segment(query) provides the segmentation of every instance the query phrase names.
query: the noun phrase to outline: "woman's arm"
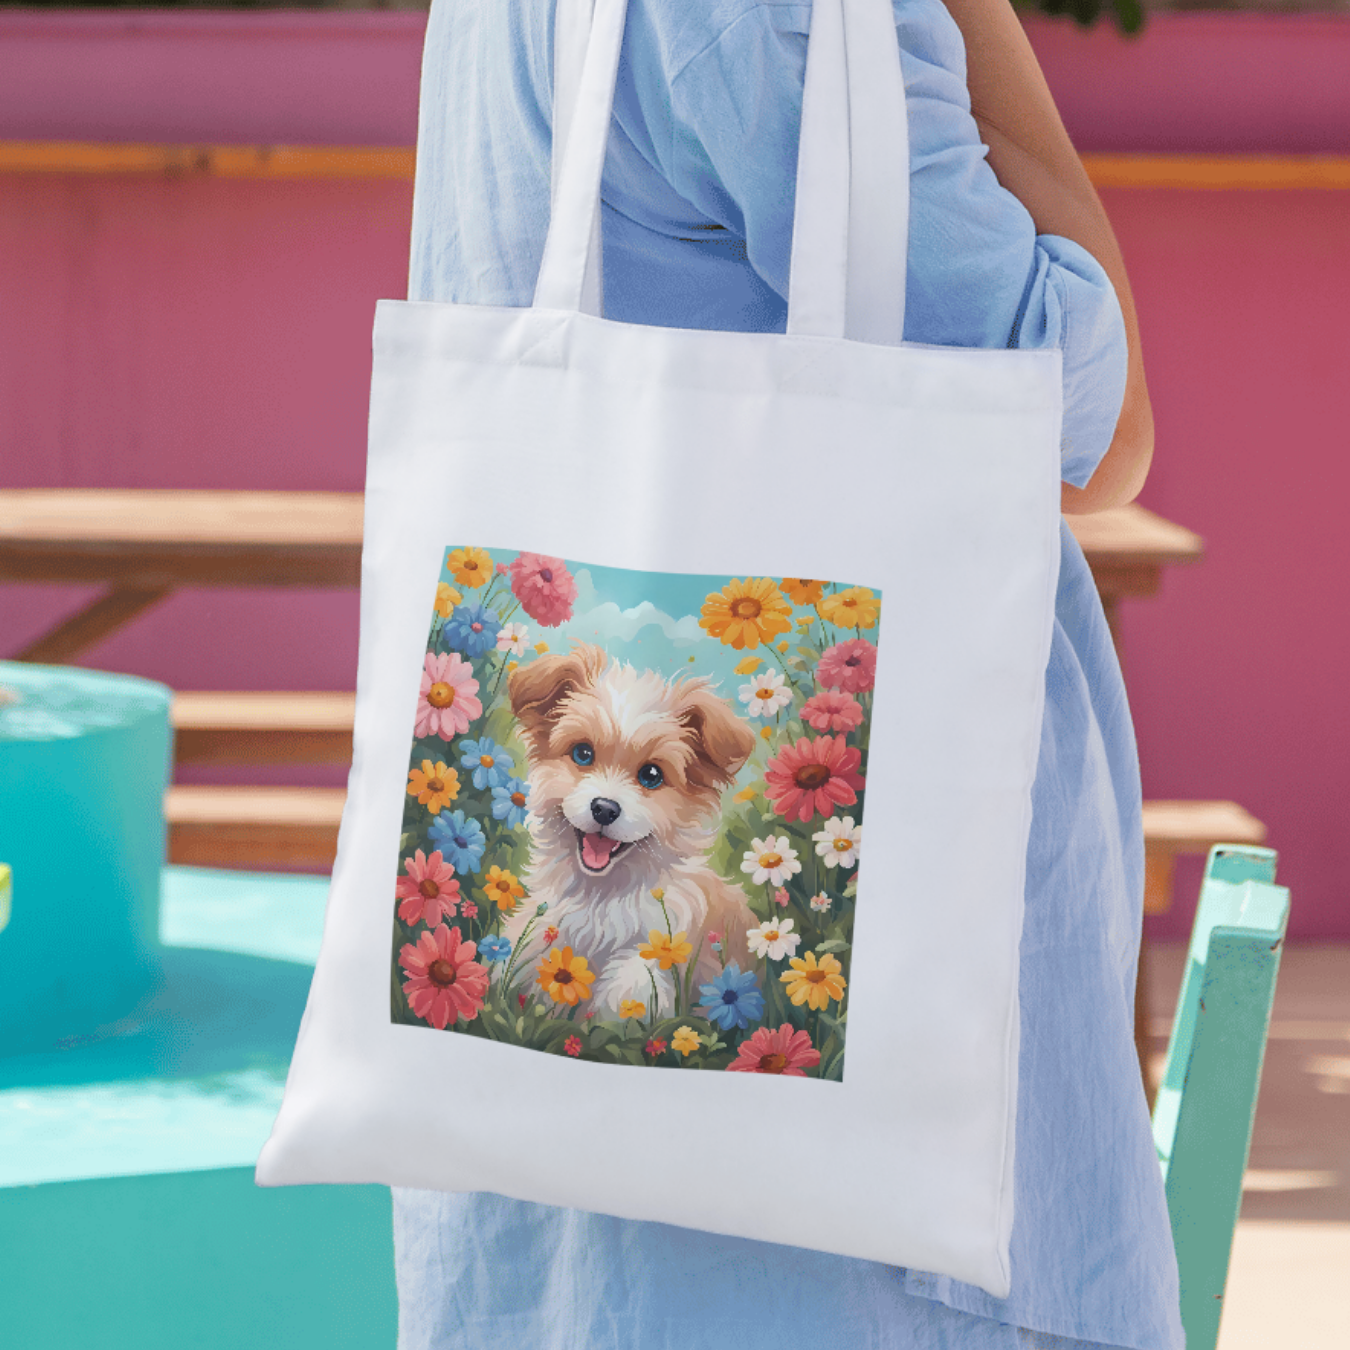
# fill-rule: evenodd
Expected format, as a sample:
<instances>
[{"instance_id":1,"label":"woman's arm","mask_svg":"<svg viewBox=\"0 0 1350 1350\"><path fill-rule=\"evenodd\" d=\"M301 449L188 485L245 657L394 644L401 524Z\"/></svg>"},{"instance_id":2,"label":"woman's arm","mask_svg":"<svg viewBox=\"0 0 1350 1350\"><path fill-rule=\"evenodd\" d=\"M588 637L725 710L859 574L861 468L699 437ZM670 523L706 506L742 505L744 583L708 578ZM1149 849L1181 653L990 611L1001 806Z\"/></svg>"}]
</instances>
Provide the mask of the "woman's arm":
<instances>
[{"instance_id":1,"label":"woman's arm","mask_svg":"<svg viewBox=\"0 0 1350 1350\"><path fill-rule=\"evenodd\" d=\"M1101 203L1068 136L1027 37L1007 0L944 0L965 41L972 112L989 151L988 160L1001 184L1024 204L1039 233L1059 235L1078 244L1094 257L1112 281L1124 316L1128 347L1128 367L1123 405L1111 445L1084 489L1062 486L1062 508L1069 513L1089 513L1131 501L1142 487L1152 458L1155 431L1141 357L1137 317L1120 250Z\"/></svg>"}]
</instances>

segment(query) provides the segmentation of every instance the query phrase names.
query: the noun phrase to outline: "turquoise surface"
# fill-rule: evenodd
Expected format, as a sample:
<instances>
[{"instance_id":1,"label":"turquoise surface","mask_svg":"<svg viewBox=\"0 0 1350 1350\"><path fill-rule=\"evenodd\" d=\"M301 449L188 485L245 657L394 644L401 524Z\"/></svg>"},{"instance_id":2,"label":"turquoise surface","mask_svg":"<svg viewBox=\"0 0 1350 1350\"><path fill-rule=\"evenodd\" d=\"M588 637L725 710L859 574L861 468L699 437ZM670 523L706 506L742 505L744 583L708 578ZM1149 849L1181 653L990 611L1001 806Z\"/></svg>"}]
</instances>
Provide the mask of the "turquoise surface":
<instances>
[{"instance_id":1,"label":"turquoise surface","mask_svg":"<svg viewBox=\"0 0 1350 1350\"><path fill-rule=\"evenodd\" d=\"M0 931L0 1054L87 1029L125 1014L153 987L159 972L157 929L159 878L166 850L162 802L171 763L170 689L150 681L71 668L0 662L0 811L0 857L13 871L10 920Z\"/></svg>"},{"instance_id":2,"label":"turquoise surface","mask_svg":"<svg viewBox=\"0 0 1350 1350\"><path fill-rule=\"evenodd\" d=\"M171 868L163 869L158 983L124 1015L0 1059L0 1345L48 1350L221 1350L284 1345L290 1350L393 1346L397 1322L388 1190L378 1187L309 1187L263 1190L253 1184L253 1162L274 1120L320 941L328 879Z\"/></svg>"},{"instance_id":3,"label":"turquoise surface","mask_svg":"<svg viewBox=\"0 0 1350 1350\"><path fill-rule=\"evenodd\" d=\"M168 867L164 869L159 986L124 1016L73 1035L53 1036L25 1051L0 1058L0 1186L200 1168L252 1166L276 1115L320 940L328 878L239 873Z\"/></svg>"}]
</instances>

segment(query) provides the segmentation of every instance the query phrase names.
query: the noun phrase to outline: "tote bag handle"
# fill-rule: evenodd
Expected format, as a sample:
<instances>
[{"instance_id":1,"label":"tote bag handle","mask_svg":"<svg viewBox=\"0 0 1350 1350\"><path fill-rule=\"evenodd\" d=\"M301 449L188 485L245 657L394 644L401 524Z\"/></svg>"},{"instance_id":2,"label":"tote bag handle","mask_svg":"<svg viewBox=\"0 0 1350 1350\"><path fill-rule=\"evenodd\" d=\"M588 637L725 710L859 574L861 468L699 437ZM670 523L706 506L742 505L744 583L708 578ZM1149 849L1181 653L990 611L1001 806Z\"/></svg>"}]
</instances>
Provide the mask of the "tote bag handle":
<instances>
[{"instance_id":1,"label":"tote bag handle","mask_svg":"<svg viewBox=\"0 0 1350 1350\"><path fill-rule=\"evenodd\" d=\"M790 266L787 332L895 345L903 338L909 210L909 152L905 94L891 0L814 0L806 65ZM534 298L535 307L601 315L600 189L628 0L556 0L553 189L551 220Z\"/></svg>"}]
</instances>

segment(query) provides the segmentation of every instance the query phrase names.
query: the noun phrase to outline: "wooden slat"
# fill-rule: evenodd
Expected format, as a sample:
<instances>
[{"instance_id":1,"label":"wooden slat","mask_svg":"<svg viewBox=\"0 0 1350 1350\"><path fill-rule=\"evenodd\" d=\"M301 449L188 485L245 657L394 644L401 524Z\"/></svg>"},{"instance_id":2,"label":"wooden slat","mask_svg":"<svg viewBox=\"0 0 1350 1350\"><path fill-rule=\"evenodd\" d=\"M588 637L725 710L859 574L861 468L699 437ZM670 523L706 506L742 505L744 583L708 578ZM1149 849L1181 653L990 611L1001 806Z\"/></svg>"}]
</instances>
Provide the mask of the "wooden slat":
<instances>
[{"instance_id":1,"label":"wooden slat","mask_svg":"<svg viewBox=\"0 0 1350 1350\"><path fill-rule=\"evenodd\" d=\"M242 867L332 867L345 793L342 789L318 788L175 785L166 794L165 809L169 830L169 861L186 865Z\"/></svg>"},{"instance_id":2,"label":"wooden slat","mask_svg":"<svg viewBox=\"0 0 1350 1350\"><path fill-rule=\"evenodd\" d=\"M412 180L415 170L415 149L404 146L286 146L35 141L0 141L0 172L42 174L139 175L178 178L188 176L285 180L289 179ZM1220 191L1350 190L1350 156L1176 153L1085 153L1082 161L1096 187Z\"/></svg>"},{"instance_id":3,"label":"wooden slat","mask_svg":"<svg viewBox=\"0 0 1350 1350\"><path fill-rule=\"evenodd\" d=\"M171 177L198 176L257 179L387 179L411 181L414 175L415 151L410 147L374 147L191 145L83 142L5 141L0 142L0 172L46 174L134 175Z\"/></svg>"},{"instance_id":4,"label":"wooden slat","mask_svg":"<svg viewBox=\"0 0 1350 1350\"><path fill-rule=\"evenodd\" d=\"M1149 153L1111 154L1093 153L1081 157L1092 181L1097 188L1137 188L1221 191L1326 190L1350 190L1350 156L1219 154L1171 154Z\"/></svg>"},{"instance_id":5,"label":"wooden slat","mask_svg":"<svg viewBox=\"0 0 1350 1350\"><path fill-rule=\"evenodd\" d=\"M197 691L176 693L172 713L175 732L175 760L180 764L308 763L350 763L356 695L349 693L319 692L235 692Z\"/></svg>"},{"instance_id":6,"label":"wooden slat","mask_svg":"<svg viewBox=\"0 0 1350 1350\"><path fill-rule=\"evenodd\" d=\"M359 584L363 505L361 493L188 491L117 489L83 490L34 490L0 490L0 580L69 582L111 580L124 583L243 587L257 586L355 587Z\"/></svg>"},{"instance_id":7,"label":"wooden slat","mask_svg":"<svg viewBox=\"0 0 1350 1350\"><path fill-rule=\"evenodd\" d=\"M1064 519L1094 566L1109 564L1137 566L1143 563L1158 565L1193 562L1203 557L1203 539L1191 530L1167 520L1135 503L1087 515L1068 515Z\"/></svg>"},{"instance_id":8,"label":"wooden slat","mask_svg":"<svg viewBox=\"0 0 1350 1350\"><path fill-rule=\"evenodd\" d=\"M1144 802L1143 813L1145 840L1154 848L1167 849L1174 853L1204 853L1216 843L1263 844L1267 833L1265 825L1237 803L1230 801L1188 801L1154 800Z\"/></svg>"}]
</instances>

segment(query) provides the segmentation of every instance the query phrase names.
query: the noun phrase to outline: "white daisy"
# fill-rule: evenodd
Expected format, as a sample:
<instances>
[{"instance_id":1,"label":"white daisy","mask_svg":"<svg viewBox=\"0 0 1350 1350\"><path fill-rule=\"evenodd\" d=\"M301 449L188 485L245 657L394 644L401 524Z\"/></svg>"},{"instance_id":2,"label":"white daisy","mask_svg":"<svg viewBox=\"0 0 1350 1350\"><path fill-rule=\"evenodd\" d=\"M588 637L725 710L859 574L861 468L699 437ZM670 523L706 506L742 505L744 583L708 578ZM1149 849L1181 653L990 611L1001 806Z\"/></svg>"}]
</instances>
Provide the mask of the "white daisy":
<instances>
[{"instance_id":1,"label":"white daisy","mask_svg":"<svg viewBox=\"0 0 1350 1350\"><path fill-rule=\"evenodd\" d=\"M769 884L775 887L782 886L790 876L801 872L801 865L796 851L790 847L787 836L777 837L770 835L763 840L752 839L752 849L744 853L741 868L742 872L751 874L754 884Z\"/></svg>"},{"instance_id":2,"label":"white daisy","mask_svg":"<svg viewBox=\"0 0 1350 1350\"><path fill-rule=\"evenodd\" d=\"M497 650L510 653L518 658L524 656L528 645L528 629L523 623L514 622L503 625L499 631L496 642Z\"/></svg>"},{"instance_id":3,"label":"white daisy","mask_svg":"<svg viewBox=\"0 0 1350 1350\"><path fill-rule=\"evenodd\" d=\"M812 910L819 912L823 912L828 910L832 902L830 897L826 893L822 892L816 895L811 897L809 902Z\"/></svg>"},{"instance_id":4,"label":"white daisy","mask_svg":"<svg viewBox=\"0 0 1350 1350\"><path fill-rule=\"evenodd\" d=\"M794 956L802 936L793 932L794 920L790 917L779 920L769 919L759 926L747 932L747 940L753 954L758 957L768 957L775 960Z\"/></svg>"},{"instance_id":5,"label":"white daisy","mask_svg":"<svg viewBox=\"0 0 1350 1350\"><path fill-rule=\"evenodd\" d=\"M738 694L740 701L747 706L747 712L750 717L772 717L792 702L792 692L779 672L769 670L755 676L749 683L740 687Z\"/></svg>"},{"instance_id":6,"label":"white daisy","mask_svg":"<svg viewBox=\"0 0 1350 1350\"><path fill-rule=\"evenodd\" d=\"M841 866L850 867L857 861L861 840L861 826L856 827L851 816L833 818L826 822L823 829L813 834L812 838L816 845L816 851L825 861L827 867Z\"/></svg>"}]
</instances>

